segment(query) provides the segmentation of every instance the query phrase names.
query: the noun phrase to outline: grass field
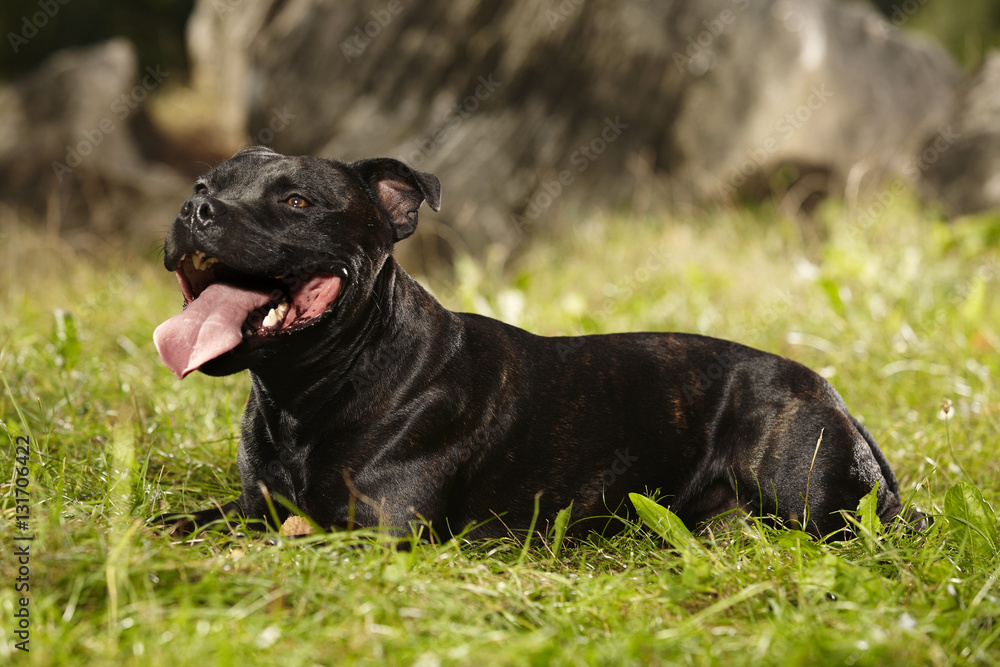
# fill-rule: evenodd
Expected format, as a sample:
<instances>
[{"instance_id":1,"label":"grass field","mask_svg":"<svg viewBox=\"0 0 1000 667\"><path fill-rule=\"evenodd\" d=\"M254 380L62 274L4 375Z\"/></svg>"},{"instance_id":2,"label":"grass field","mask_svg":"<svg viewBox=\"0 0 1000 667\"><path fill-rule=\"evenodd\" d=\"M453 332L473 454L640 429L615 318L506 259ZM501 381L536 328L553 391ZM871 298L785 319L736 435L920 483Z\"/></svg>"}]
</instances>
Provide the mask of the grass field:
<instances>
[{"instance_id":1,"label":"grass field","mask_svg":"<svg viewBox=\"0 0 1000 667\"><path fill-rule=\"evenodd\" d=\"M831 203L805 228L765 210L724 212L690 219L584 219L564 225L559 236L540 236L512 257L493 249L482 260L459 259L453 278L424 281L450 308L483 312L543 334L676 329L734 339L802 361L828 377L878 440L895 469L906 499L939 518L930 532L916 536L877 526L860 511L858 540L822 544L801 533L749 524L691 539L675 532L667 549L655 533L636 524L612 540L535 540L527 550L514 540L415 546L411 552L389 551L365 534L339 533L314 541L209 533L183 544L143 527L145 519L163 510L192 510L237 496L238 421L248 390L248 377L175 379L157 359L150 332L181 306L176 285L152 249L145 255L99 244L83 255L8 218L0 221L0 414L3 449L0 489L0 663L18 665L327 665L880 664L1000 664L998 523L990 505L998 500L1000 432L1000 219L988 217L945 225L911 201L898 201L882 215L858 217ZM18 650L19 566L14 549L30 543L29 653ZM28 436L32 447L26 472L17 460L16 438ZM17 525L19 495L27 494L27 526Z\"/></svg>"}]
</instances>

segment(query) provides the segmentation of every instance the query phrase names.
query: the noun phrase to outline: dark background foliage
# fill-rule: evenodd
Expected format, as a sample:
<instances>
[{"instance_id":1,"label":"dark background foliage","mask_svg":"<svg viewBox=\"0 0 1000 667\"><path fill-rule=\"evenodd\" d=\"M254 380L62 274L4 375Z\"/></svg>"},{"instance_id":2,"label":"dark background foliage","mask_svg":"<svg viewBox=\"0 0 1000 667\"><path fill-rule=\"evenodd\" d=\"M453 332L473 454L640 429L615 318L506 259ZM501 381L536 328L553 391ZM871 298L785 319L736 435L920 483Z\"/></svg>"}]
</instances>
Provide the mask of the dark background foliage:
<instances>
[{"instance_id":1,"label":"dark background foliage","mask_svg":"<svg viewBox=\"0 0 1000 667\"><path fill-rule=\"evenodd\" d=\"M26 71L60 48L101 42L114 36L126 36L137 45L140 63L161 65L168 69L184 68L187 62L183 33L185 24L194 4L192 0L18 0L0 3L0 15L4 44L0 51L0 77L10 78ZM33 27L39 28L37 34L21 44L9 34L28 37Z\"/></svg>"}]
</instances>

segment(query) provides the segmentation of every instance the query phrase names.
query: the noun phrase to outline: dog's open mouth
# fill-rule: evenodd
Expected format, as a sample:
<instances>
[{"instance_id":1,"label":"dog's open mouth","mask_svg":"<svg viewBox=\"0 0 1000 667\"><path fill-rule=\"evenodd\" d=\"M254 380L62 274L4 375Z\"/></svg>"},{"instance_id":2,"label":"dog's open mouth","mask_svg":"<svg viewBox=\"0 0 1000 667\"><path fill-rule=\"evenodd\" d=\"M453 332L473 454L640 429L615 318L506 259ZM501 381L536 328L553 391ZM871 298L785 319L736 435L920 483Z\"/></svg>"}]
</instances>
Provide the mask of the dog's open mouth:
<instances>
[{"instance_id":1,"label":"dog's open mouth","mask_svg":"<svg viewBox=\"0 0 1000 667\"><path fill-rule=\"evenodd\" d=\"M277 336L301 329L327 310L335 301L341 290L341 276L324 273L296 273L272 278L255 276L236 270L200 251L181 257L176 273L185 301L183 311L157 327L154 333L154 342L163 361L180 379L205 363L237 347L244 339Z\"/></svg>"}]
</instances>

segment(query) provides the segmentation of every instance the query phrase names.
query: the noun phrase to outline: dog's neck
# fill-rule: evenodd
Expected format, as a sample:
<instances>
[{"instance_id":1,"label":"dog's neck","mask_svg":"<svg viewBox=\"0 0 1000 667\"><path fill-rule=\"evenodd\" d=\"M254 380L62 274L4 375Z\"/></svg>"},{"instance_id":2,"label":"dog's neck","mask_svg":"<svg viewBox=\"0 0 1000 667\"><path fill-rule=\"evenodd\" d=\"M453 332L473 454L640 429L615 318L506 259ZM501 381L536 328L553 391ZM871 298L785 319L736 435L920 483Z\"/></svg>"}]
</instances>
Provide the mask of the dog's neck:
<instances>
[{"instance_id":1,"label":"dog's neck","mask_svg":"<svg viewBox=\"0 0 1000 667\"><path fill-rule=\"evenodd\" d=\"M336 321L312 333L316 339L297 342L294 354L282 355L281 363L265 363L251 370L253 385L262 398L300 419L321 419L346 426L366 417L374 409L385 410L386 405L402 399L400 388L404 377L411 376L416 365L427 363L428 353L444 330L457 325L454 315L445 309L390 256L379 272L363 305L347 323Z\"/></svg>"}]
</instances>

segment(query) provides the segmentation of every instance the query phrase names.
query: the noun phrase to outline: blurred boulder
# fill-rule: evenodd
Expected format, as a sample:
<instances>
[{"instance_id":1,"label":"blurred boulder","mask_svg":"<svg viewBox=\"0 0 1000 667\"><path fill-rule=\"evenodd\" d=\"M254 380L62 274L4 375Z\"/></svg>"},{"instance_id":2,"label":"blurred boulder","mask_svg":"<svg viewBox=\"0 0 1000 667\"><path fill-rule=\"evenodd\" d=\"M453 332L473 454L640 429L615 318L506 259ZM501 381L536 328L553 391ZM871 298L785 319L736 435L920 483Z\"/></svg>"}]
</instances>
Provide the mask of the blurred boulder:
<instances>
[{"instance_id":1,"label":"blurred boulder","mask_svg":"<svg viewBox=\"0 0 1000 667\"><path fill-rule=\"evenodd\" d=\"M954 113L926 142L911 164L911 168L922 176L924 185L931 195L942 202L947 212L953 216L969 214L1000 207L1000 51L989 54L977 73L963 85L957 96Z\"/></svg>"},{"instance_id":2,"label":"blurred boulder","mask_svg":"<svg viewBox=\"0 0 1000 667\"><path fill-rule=\"evenodd\" d=\"M25 208L44 220L53 230L122 234L148 242L170 223L164 212L177 206L190 186L169 168L145 161L137 147L129 124L140 114L145 98L165 80L169 73L151 65L139 71L134 46L125 39L117 38L91 47L60 50L18 81L0 87L0 201L24 213Z\"/></svg>"},{"instance_id":3,"label":"blurred boulder","mask_svg":"<svg viewBox=\"0 0 1000 667\"><path fill-rule=\"evenodd\" d=\"M961 70L941 47L899 30L866 4L816 0L777 0L750 4L733 25L729 40L692 62L690 68L709 67L707 74L689 80L674 127L678 152L700 196L737 191L747 187L781 188L784 175L786 202L793 211L816 193L850 194L853 198L874 192L887 177L905 176L904 168L927 136L952 110L953 91L962 78Z\"/></svg>"},{"instance_id":4,"label":"blurred boulder","mask_svg":"<svg viewBox=\"0 0 1000 667\"><path fill-rule=\"evenodd\" d=\"M901 32L866 4L818 0L564 0L539 3L528 0L325 2L321 0L199 0L188 29L195 81L206 95L213 94L234 141L267 144L284 153L309 153L346 159L386 154L438 175L444 185L443 215L422 219L422 230L455 248L478 250L490 243L515 244L526 232L552 224L554 208L625 204L641 214L655 201L678 205L730 198L763 188L784 192L799 205L815 192L848 187L855 193L900 170L947 115L961 71L941 49Z\"/></svg>"}]
</instances>

